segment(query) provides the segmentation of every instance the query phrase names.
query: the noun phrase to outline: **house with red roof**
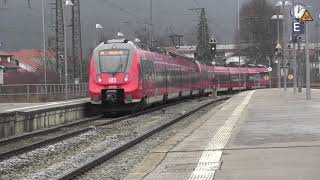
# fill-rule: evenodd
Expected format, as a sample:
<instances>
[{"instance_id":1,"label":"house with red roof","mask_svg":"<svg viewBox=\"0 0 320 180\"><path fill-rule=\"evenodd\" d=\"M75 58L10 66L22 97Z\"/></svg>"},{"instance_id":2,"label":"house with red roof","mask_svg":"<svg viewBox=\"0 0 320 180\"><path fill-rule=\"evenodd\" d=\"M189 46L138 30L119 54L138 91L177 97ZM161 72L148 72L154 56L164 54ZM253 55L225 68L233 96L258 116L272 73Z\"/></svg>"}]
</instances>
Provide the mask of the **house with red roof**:
<instances>
[{"instance_id":1,"label":"house with red roof","mask_svg":"<svg viewBox=\"0 0 320 180\"><path fill-rule=\"evenodd\" d=\"M3 72L3 80L5 84L11 84L42 83L43 79L44 59L44 54L42 50L28 49L15 52L10 52L0 51L0 67ZM47 68L47 73L51 77L47 79L53 82L57 82L56 78L55 69L56 65L55 57L55 53L52 51L48 51L46 60ZM0 81L1 84L1 78Z\"/></svg>"},{"instance_id":2,"label":"house with red roof","mask_svg":"<svg viewBox=\"0 0 320 180\"><path fill-rule=\"evenodd\" d=\"M34 49L27 49L19 51L15 52L12 52L14 60L15 60L20 68L24 69L29 72L35 72L44 68L44 54L42 50ZM53 51L47 51L46 59L47 63L47 70L50 71L54 71L55 67L55 55Z\"/></svg>"},{"instance_id":3,"label":"house with red roof","mask_svg":"<svg viewBox=\"0 0 320 180\"><path fill-rule=\"evenodd\" d=\"M1 51L0 52L0 66L2 66L4 71L5 72L12 71L16 71L20 68L13 60L13 54L7 53L9 52Z\"/></svg>"}]
</instances>

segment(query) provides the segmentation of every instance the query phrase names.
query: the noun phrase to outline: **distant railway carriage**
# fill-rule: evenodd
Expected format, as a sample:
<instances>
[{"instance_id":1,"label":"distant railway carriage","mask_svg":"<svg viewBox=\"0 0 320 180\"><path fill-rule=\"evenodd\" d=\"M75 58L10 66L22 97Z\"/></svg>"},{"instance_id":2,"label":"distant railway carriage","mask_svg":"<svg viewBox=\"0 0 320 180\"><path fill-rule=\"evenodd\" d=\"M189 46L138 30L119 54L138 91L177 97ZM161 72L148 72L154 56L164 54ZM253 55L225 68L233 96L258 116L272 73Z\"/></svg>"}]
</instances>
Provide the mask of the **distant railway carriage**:
<instances>
[{"instance_id":1,"label":"distant railway carriage","mask_svg":"<svg viewBox=\"0 0 320 180\"><path fill-rule=\"evenodd\" d=\"M269 73L268 68L264 67L260 67L262 68L258 68L259 73L260 77L260 84L261 88L265 88L269 86L271 85L268 83L270 83L269 79L273 77L269 77Z\"/></svg>"},{"instance_id":2,"label":"distant railway carriage","mask_svg":"<svg viewBox=\"0 0 320 180\"><path fill-rule=\"evenodd\" d=\"M92 104L97 104L105 107L106 111L126 111L136 107L145 106L156 102L165 101L169 99L197 94L213 93L215 90L219 92L243 89L258 88L261 80L259 73L264 73L264 71L253 68L237 68L208 66L193 61L176 52L167 52L166 54L148 51L141 49L131 42L125 40L123 41L115 41L105 44L101 44L94 50L91 61L89 79L89 93Z\"/></svg>"}]
</instances>

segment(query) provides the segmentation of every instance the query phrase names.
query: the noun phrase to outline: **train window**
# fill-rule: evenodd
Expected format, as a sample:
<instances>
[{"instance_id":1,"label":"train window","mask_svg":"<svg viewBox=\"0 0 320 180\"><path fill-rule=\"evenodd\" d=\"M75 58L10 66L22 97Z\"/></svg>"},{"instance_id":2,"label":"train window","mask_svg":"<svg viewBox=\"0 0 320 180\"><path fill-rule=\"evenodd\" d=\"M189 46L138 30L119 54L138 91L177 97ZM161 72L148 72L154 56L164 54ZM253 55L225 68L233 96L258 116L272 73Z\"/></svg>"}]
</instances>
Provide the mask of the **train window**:
<instances>
[{"instance_id":1,"label":"train window","mask_svg":"<svg viewBox=\"0 0 320 180\"><path fill-rule=\"evenodd\" d=\"M231 82L240 82L239 74L234 74L232 75L231 76Z\"/></svg>"},{"instance_id":2,"label":"train window","mask_svg":"<svg viewBox=\"0 0 320 180\"><path fill-rule=\"evenodd\" d=\"M100 68L102 73L112 73L125 72L127 67L128 61L129 51L127 50L109 50L105 51L100 51L99 54L99 60Z\"/></svg>"},{"instance_id":3,"label":"train window","mask_svg":"<svg viewBox=\"0 0 320 180\"><path fill-rule=\"evenodd\" d=\"M147 80L155 80L155 78L154 65L152 61L148 60L143 60L142 59L141 64L143 71L143 75L146 81Z\"/></svg>"},{"instance_id":4,"label":"train window","mask_svg":"<svg viewBox=\"0 0 320 180\"><path fill-rule=\"evenodd\" d=\"M155 64L156 78L155 76L157 87L164 87L166 83L166 78L165 67L163 67L163 66L159 64Z\"/></svg>"},{"instance_id":5,"label":"train window","mask_svg":"<svg viewBox=\"0 0 320 180\"><path fill-rule=\"evenodd\" d=\"M259 77L259 75L253 74L249 74L247 77L247 81L252 83L258 81Z\"/></svg>"}]
</instances>

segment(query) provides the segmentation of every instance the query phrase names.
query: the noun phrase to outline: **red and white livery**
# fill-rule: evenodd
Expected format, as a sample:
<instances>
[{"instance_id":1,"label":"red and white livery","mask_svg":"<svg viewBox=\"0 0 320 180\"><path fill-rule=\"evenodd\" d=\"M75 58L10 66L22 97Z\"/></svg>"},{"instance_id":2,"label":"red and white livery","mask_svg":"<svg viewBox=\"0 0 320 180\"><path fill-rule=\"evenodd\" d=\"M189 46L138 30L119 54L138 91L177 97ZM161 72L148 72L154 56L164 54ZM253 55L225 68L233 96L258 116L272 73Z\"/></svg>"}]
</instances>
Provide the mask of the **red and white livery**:
<instances>
[{"instance_id":1,"label":"red and white livery","mask_svg":"<svg viewBox=\"0 0 320 180\"><path fill-rule=\"evenodd\" d=\"M260 68L242 68L220 67L203 65L175 52L160 53L143 50L130 41L124 40L118 40L104 44L104 43L95 48L91 59L89 79L89 91L92 104L98 104L104 107L108 111L123 111L130 110L139 105L143 106L157 102L184 96L189 96L193 94L201 94L212 93L218 91L226 91L264 87L268 85L263 79L261 74L266 72Z\"/></svg>"}]
</instances>

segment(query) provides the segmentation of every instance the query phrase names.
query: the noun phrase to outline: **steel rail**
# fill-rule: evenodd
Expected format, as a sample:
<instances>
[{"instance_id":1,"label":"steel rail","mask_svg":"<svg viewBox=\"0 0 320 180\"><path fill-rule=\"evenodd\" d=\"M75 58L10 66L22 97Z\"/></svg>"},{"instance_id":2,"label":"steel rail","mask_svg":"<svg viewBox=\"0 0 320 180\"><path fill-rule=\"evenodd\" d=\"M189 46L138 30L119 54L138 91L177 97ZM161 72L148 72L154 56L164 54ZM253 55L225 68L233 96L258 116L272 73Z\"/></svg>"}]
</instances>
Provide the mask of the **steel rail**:
<instances>
[{"instance_id":1,"label":"steel rail","mask_svg":"<svg viewBox=\"0 0 320 180\"><path fill-rule=\"evenodd\" d=\"M97 157L93 159L92 159L83 165L74 169L71 170L55 178L55 179L62 180L66 180L73 179L89 171L96 166L97 166L112 158L125 151L139 143L156 134L176 123L187 117L208 106L225 100L230 98L230 96L226 96L228 97L223 97L205 104L199 107L168 122L163 124L158 127L147 132L134 139L129 141L122 145Z\"/></svg>"},{"instance_id":2,"label":"steel rail","mask_svg":"<svg viewBox=\"0 0 320 180\"><path fill-rule=\"evenodd\" d=\"M99 116L88 118L74 122L61 125L54 127L28 133L13 137L7 138L0 140L0 145L5 145L18 141L25 139L30 138L41 135L52 133L60 130L64 128L66 128L83 124L101 119L103 116L101 115Z\"/></svg>"},{"instance_id":3,"label":"steel rail","mask_svg":"<svg viewBox=\"0 0 320 180\"><path fill-rule=\"evenodd\" d=\"M167 107L192 100L198 96L193 96L191 97L185 98L182 100L176 101L171 103L165 104L144 110L136 113L113 119L108 119L108 121L99 123L94 126L87 127L60 135L52 138L41 141L24 146L20 147L4 152L0 153L0 160L8 159L13 156L28 152L33 150L39 148L43 147L47 145L56 143L63 140L74 137L87 132L97 127L107 126L113 124L135 117L145 114L153 112L161 109ZM36 132L7 139L0 141L0 145L10 144L11 143L15 143L15 141L22 140L35 137L41 135L45 135L56 132L64 128L70 127L82 124L89 123L87 122L102 120L102 116L91 118L64 125Z\"/></svg>"}]
</instances>

